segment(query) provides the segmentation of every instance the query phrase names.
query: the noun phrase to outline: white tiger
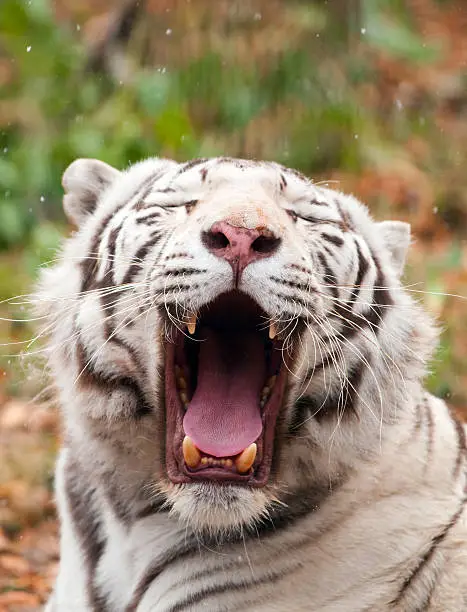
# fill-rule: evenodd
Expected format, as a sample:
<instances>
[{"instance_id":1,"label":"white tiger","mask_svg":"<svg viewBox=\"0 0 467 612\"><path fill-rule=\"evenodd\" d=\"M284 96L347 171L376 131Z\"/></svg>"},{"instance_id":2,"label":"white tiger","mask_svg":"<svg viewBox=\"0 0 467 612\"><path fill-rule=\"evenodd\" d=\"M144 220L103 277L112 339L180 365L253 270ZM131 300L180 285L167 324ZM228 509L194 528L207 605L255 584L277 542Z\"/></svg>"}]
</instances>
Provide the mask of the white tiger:
<instances>
[{"instance_id":1,"label":"white tiger","mask_svg":"<svg viewBox=\"0 0 467 612\"><path fill-rule=\"evenodd\" d=\"M65 212L79 228L66 242L58 264L43 272L37 296L47 323L49 363L60 393L64 422L64 444L57 464L56 491L61 523L61 563L47 612L307 611L332 612L424 611L455 612L467 610L466 433L443 402L423 391L422 380L436 337L433 325L399 281L410 238L407 223L375 222L357 199L316 185L298 173L274 163L218 158L181 163L153 158L120 172L97 160L77 160L64 172Z\"/></svg>"}]
</instances>

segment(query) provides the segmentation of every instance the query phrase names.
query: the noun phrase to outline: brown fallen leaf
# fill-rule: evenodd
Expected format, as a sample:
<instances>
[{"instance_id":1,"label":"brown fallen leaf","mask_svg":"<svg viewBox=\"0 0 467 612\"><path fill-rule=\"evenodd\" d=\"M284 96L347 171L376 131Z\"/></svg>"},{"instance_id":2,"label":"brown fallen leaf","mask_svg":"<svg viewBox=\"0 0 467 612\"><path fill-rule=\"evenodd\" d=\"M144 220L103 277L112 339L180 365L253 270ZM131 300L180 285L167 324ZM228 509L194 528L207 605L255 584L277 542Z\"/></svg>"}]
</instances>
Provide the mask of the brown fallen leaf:
<instances>
[{"instance_id":1,"label":"brown fallen leaf","mask_svg":"<svg viewBox=\"0 0 467 612\"><path fill-rule=\"evenodd\" d=\"M0 555L0 568L9 573L16 576L20 576L24 574L29 573L31 570L29 562L21 556L8 553L3 553L5 554Z\"/></svg>"},{"instance_id":2,"label":"brown fallen leaf","mask_svg":"<svg viewBox=\"0 0 467 612\"><path fill-rule=\"evenodd\" d=\"M11 547L11 543L7 537L6 536L2 528L0 528L0 553L8 551Z\"/></svg>"},{"instance_id":3,"label":"brown fallen leaf","mask_svg":"<svg viewBox=\"0 0 467 612\"><path fill-rule=\"evenodd\" d=\"M0 429L7 431L18 429L24 427L30 415L31 410L30 405L26 402L14 399L11 399L3 406L0 412Z\"/></svg>"},{"instance_id":4,"label":"brown fallen leaf","mask_svg":"<svg viewBox=\"0 0 467 612\"><path fill-rule=\"evenodd\" d=\"M38 606L40 603L39 597L31 593L26 592L22 591L11 590L0 594L0 606L8 606L12 605L25 606Z\"/></svg>"}]
</instances>

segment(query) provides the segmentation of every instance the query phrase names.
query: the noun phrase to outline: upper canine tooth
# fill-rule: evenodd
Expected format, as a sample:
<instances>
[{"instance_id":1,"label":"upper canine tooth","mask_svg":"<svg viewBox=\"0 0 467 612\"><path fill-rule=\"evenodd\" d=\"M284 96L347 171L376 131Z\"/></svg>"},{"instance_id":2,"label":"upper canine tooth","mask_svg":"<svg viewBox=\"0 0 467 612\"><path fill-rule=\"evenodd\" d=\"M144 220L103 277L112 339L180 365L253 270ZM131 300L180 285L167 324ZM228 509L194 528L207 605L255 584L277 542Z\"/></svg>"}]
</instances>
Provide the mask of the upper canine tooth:
<instances>
[{"instance_id":1,"label":"upper canine tooth","mask_svg":"<svg viewBox=\"0 0 467 612\"><path fill-rule=\"evenodd\" d=\"M238 473L244 473L248 472L253 464L256 457L257 451L257 447L256 443L252 443L235 459L235 463Z\"/></svg>"},{"instance_id":2,"label":"upper canine tooth","mask_svg":"<svg viewBox=\"0 0 467 612\"><path fill-rule=\"evenodd\" d=\"M271 322L269 326L269 337L271 340L274 339L277 334L277 328L275 323Z\"/></svg>"},{"instance_id":3,"label":"upper canine tooth","mask_svg":"<svg viewBox=\"0 0 467 612\"><path fill-rule=\"evenodd\" d=\"M185 436L182 445L183 454L186 465L191 468L195 468L199 465L201 458L201 454L195 445L193 441L189 436Z\"/></svg>"},{"instance_id":4,"label":"upper canine tooth","mask_svg":"<svg viewBox=\"0 0 467 612\"><path fill-rule=\"evenodd\" d=\"M195 312L190 318L187 324L188 332L189 330L190 335L192 335L195 333L197 321L197 313Z\"/></svg>"},{"instance_id":5,"label":"upper canine tooth","mask_svg":"<svg viewBox=\"0 0 467 612\"><path fill-rule=\"evenodd\" d=\"M277 376L276 375L272 375L266 382L266 386L270 388L268 389L272 389L274 387L276 380Z\"/></svg>"}]
</instances>

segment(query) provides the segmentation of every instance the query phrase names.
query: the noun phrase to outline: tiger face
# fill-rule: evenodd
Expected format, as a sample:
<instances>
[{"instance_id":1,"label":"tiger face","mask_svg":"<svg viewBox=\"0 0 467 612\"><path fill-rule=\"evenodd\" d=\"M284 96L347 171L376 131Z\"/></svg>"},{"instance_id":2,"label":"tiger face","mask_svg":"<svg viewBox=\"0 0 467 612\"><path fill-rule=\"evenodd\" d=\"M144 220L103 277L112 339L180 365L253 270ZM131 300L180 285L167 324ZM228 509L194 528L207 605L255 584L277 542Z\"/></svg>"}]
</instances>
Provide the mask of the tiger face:
<instances>
[{"instance_id":1,"label":"tiger face","mask_svg":"<svg viewBox=\"0 0 467 612\"><path fill-rule=\"evenodd\" d=\"M409 239L409 226L400 222L374 223L364 206L353 198L319 186L294 171L273 163L222 158L181 163L151 158L122 173L96 160L77 160L64 172L65 210L79 230L67 242L60 265L44 273L40 293L54 321L49 358L61 391L69 443L93 476L100 479L119 511L129 516L137 504L156 500L194 530L221 533L250 527L273 516L310 509L344 479L354 457L379 449L381 424L393 417L384 411L385 387L394 387L394 374L412 359L422 359L423 350L402 351L414 333L414 321L406 316L409 298L397 289Z\"/></svg>"}]
</instances>

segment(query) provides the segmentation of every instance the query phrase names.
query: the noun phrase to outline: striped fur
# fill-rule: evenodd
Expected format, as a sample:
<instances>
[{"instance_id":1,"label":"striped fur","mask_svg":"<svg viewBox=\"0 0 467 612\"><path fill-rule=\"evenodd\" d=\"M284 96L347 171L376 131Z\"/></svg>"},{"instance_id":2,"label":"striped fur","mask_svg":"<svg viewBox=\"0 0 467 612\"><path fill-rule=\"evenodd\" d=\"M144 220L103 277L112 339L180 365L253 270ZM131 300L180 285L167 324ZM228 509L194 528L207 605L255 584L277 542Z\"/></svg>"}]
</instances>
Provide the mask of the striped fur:
<instances>
[{"instance_id":1,"label":"striped fur","mask_svg":"<svg viewBox=\"0 0 467 612\"><path fill-rule=\"evenodd\" d=\"M75 161L64 175L65 208L79 228L65 243L59 263L44 272L36 295L46 322L50 366L60 392L64 421L64 444L57 466L56 490L61 523L61 568L47 612L165 612L249 610L262 611L379 612L458 612L467 609L466 486L466 440L464 427L453 418L445 404L422 390L422 378L437 336L429 319L399 281L410 236L404 223L373 221L364 206L354 198L313 184L300 174L274 163L221 158L180 163L152 158L121 173L92 159ZM281 247L271 256L248 265L238 287L257 301L277 324L295 358L277 425L271 476L265 487L219 486L213 483L173 484L167 477L165 462L164 348L176 325L184 325L187 316L233 286L232 268L203 247L202 233L227 216L236 215L245 228L263 224L281 238Z\"/></svg>"}]
</instances>

